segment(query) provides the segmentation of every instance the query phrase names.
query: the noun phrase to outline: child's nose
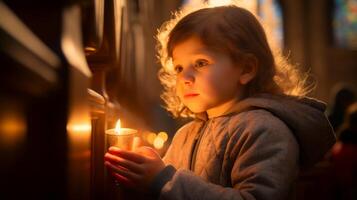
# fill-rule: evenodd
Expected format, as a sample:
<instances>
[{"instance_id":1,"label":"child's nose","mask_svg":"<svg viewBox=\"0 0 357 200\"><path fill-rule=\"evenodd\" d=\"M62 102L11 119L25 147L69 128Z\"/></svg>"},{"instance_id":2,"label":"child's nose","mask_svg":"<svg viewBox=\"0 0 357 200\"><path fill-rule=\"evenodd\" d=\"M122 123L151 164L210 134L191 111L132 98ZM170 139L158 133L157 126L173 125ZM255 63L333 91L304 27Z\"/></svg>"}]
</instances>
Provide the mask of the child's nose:
<instances>
[{"instance_id":1,"label":"child's nose","mask_svg":"<svg viewBox=\"0 0 357 200\"><path fill-rule=\"evenodd\" d=\"M182 79L184 84L187 85L192 84L194 81L194 75L192 71L190 70L184 70L182 74Z\"/></svg>"},{"instance_id":2,"label":"child's nose","mask_svg":"<svg viewBox=\"0 0 357 200\"><path fill-rule=\"evenodd\" d=\"M190 80L189 80L185 80L184 84L186 85L190 85L194 82Z\"/></svg>"}]
</instances>

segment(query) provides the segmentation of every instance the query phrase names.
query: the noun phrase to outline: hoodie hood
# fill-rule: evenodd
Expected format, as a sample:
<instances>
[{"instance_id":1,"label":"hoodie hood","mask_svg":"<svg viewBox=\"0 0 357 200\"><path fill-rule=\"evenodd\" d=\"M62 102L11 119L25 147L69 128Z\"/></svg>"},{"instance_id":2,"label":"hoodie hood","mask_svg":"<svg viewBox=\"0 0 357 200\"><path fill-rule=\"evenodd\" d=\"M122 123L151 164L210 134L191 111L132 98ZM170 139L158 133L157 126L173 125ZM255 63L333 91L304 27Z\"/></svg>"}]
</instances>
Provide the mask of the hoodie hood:
<instances>
[{"instance_id":1,"label":"hoodie hood","mask_svg":"<svg viewBox=\"0 0 357 200\"><path fill-rule=\"evenodd\" d=\"M291 96L264 94L260 94L253 97L245 99L237 104L231 111L235 113L249 109L260 108L267 110L280 119L290 128L298 142L300 149L300 162L302 167L307 167L311 166L320 160L331 147L335 143L336 139L333 129L324 113L326 108L326 104L320 101L311 98L305 97L300 98Z\"/></svg>"},{"instance_id":2,"label":"hoodie hood","mask_svg":"<svg viewBox=\"0 0 357 200\"><path fill-rule=\"evenodd\" d=\"M324 112L326 108L326 104L320 101L306 97L297 97L282 95L260 94L245 99L239 102L223 115L234 114L248 110L261 109L265 109L283 121L292 131L300 147L300 163L302 168L311 166L320 160L336 141L336 138L332 128Z\"/></svg>"}]
</instances>

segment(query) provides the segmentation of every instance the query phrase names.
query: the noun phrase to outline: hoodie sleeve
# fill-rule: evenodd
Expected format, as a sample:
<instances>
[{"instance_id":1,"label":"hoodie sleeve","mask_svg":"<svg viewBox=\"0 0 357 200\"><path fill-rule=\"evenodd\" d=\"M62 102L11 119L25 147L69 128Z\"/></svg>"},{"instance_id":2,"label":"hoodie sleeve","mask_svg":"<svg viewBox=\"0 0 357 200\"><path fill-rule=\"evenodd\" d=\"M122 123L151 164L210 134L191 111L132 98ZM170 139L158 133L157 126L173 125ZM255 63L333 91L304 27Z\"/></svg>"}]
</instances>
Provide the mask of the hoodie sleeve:
<instances>
[{"instance_id":1,"label":"hoodie sleeve","mask_svg":"<svg viewBox=\"0 0 357 200\"><path fill-rule=\"evenodd\" d=\"M290 131L286 125L278 119L271 115L267 114L259 114L259 118L246 123L241 123L238 127L234 127L227 145L226 150L225 162L230 163L231 170L230 171L231 187L225 187L207 182L200 177L193 174L191 171L180 169L172 171L171 178L162 187L159 199L174 199L181 200L194 199L223 200L230 199L235 200L252 199L287 199L297 174L298 166L298 145ZM243 116L248 118L255 116ZM235 124L234 120L231 124Z\"/></svg>"}]
</instances>

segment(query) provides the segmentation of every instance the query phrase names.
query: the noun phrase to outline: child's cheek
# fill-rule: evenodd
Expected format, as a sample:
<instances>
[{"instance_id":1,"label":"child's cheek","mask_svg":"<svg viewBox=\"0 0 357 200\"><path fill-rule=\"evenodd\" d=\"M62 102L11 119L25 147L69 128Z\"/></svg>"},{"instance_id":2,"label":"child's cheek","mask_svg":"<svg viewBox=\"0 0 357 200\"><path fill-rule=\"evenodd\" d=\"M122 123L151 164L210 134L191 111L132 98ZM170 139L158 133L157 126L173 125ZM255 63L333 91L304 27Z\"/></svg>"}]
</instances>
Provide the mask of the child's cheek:
<instances>
[{"instance_id":1,"label":"child's cheek","mask_svg":"<svg viewBox=\"0 0 357 200\"><path fill-rule=\"evenodd\" d=\"M177 83L176 88L176 94L182 102L183 98L182 100L183 95L183 91L181 86Z\"/></svg>"}]
</instances>

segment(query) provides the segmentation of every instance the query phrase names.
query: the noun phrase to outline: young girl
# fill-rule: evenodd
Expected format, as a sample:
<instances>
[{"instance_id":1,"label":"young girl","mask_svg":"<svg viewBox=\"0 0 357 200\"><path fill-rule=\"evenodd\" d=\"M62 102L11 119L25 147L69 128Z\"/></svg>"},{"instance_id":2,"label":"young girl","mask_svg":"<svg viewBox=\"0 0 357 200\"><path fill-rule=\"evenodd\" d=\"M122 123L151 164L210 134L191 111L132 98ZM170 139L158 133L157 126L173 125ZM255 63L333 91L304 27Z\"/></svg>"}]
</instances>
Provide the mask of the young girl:
<instances>
[{"instance_id":1,"label":"young girl","mask_svg":"<svg viewBox=\"0 0 357 200\"><path fill-rule=\"evenodd\" d=\"M263 29L257 19L247 10L234 6L222 6L224 7L205 8L191 13L170 23L166 23L159 36L162 40L160 52L163 65L159 75L165 90L162 96L167 104L167 109L176 116L194 118L194 120L184 126L176 133L166 154L162 160L150 147L142 147L132 152L111 147L105 157L105 164L120 184L142 192L150 192L163 199L287 199L291 197L299 168L310 166L319 160L335 141L334 135L329 123L324 114L325 104L302 96L307 92L302 79L298 76L297 72L280 57L274 58Z\"/></svg>"}]
</instances>

